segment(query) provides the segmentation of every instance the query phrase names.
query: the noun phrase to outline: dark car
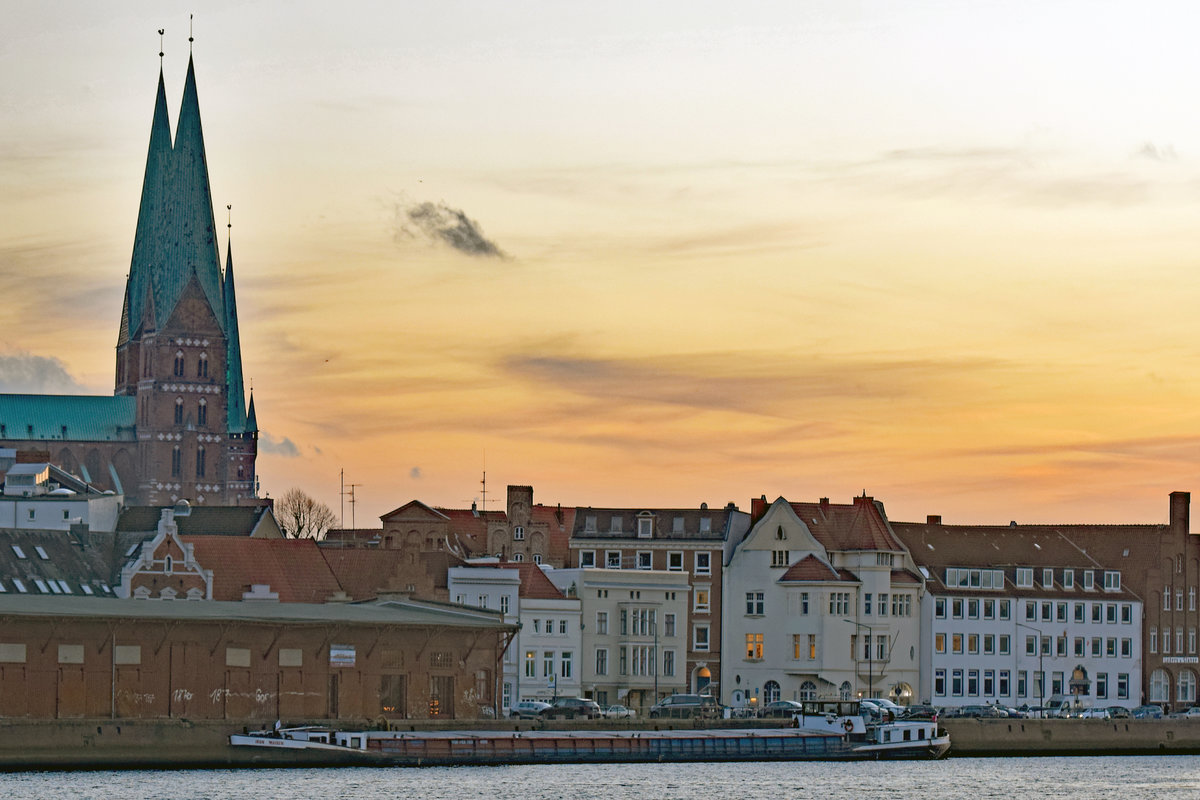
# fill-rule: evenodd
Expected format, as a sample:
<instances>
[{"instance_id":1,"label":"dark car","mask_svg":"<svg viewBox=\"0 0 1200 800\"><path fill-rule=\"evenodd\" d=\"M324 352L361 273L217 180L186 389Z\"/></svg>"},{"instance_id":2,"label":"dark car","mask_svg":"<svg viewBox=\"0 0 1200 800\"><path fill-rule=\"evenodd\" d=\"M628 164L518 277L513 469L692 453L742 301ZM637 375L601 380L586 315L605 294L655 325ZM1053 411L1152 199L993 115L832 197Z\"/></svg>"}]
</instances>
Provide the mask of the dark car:
<instances>
[{"instance_id":1,"label":"dark car","mask_svg":"<svg viewBox=\"0 0 1200 800\"><path fill-rule=\"evenodd\" d=\"M1130 714L1137 719L1161 719L1164 715L1161 707L1157 705L1145 705L1134 708Z\"/></svg>"},{"instance_id":2,"label":"dark car","mask_svg":"<svg viewBox=\"0 0 1200 800\"><path fill-rule=\"evenodd\" d=\"M708 695L690 694L677 694L669 696L651 707L649 711L649 718L656 719L661 717L670 718L688 718L692 717L715 718L721 714L721 708L714 698Z\"/></svg>"},{"instance_id":3,"label":"dark car","mask_svg":"<svg viewBox=\"0 0 1200 800\"><path fill-rule=\"evenodd\" d=\"M757 716L765 718L791 718L803 710L803 705L798 702L787 700L778 700L767 704L759 710Z\"/></svg>"},{"instance_id":4,"label":"dark car","mask_svg":"<svg viewBox=\"0 0 1200 800\"><path fill-rule=\"evenodd\" d=\"M938 709L931 705L913 705L906 708L901 718L907 720L931 720L938 715Z\"/></svg>"},{"instance_id":5,"label":"dark car","mask_svg":"<svg viewBox=\"0 0 1200 800\"><path fill-rule=\"evenodd\" d=\"M595 701L584 698L558 698L547 708L541 710L538 715L544 719L575 719L579 718L592 719L598 719L602 717L603 713L600 707Z\"/></svg>"},{"instance_id":6,"label":"dark car","mask_svg":"<svg viewBox=\"0 0 1200 800\"><path fill-rule=\"evenodd\" d=\"M1110 719L1127 719L1131 717L1131 713L1129 709L1121 706L1111 706L1107 708Z\"/></svg>"}]
</instances>

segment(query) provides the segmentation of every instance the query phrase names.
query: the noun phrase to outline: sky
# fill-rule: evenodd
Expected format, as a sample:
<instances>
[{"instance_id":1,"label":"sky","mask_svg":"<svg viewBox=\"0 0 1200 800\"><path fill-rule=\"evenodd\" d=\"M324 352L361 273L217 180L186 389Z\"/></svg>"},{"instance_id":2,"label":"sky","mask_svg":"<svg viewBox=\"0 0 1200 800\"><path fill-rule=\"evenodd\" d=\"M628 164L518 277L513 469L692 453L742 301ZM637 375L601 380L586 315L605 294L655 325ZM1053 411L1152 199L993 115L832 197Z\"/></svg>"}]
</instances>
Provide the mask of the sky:
<instances>
[{"instance_id":1,"label":"sky","mask_svg":"<svg viewBox=\"0 0 1200 800\"><path fill-rule=\"evenodd\" d=\"M752 497L845 501L866 491L897 521L941 514L947 523L1167 521L1169 491L1197 489L1200 451L1200 107L1194 102L1200 5L1178 2L854 2L394 2L111 2L100 4L7 0L0 50L0 298L0 391L111 394L121 297L130 258L163 37L163 70L174 125L187 66L189 13L213 198L218 211L230 203L243 359L262 431L258 468L265 495L299 486L360 527L412 499L450 508L478 502L501 509L505 484L533 484L537 503L605 507L748 506ZM342 480L359 502L343 507Z\"/></svg>"}]
</instances>

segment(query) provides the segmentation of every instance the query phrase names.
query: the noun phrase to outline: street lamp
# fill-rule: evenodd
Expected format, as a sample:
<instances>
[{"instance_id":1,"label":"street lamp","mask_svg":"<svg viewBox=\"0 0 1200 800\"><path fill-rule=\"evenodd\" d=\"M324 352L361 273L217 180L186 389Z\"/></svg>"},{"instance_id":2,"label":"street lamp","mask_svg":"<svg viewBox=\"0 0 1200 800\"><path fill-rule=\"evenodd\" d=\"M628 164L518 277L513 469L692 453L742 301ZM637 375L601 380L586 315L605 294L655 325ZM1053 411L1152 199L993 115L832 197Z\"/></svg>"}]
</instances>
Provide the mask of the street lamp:
<instances>
[{"instance_id":1,"label":"street lamp","mask_svg":"<svg viewBox=\"0 0 1200 800\"><path fill-rule=\"evenodd\" d=\"M851 619L844 618L845 621L854 625L858 628L865 628L868 634L866 651L868 658L868 697L874 697L873 690L873 672L872 649L873 629L869 626Z\"/></svg>"},{"instance_id":2,"label":"street lamp","mask_svg":"<svg viewBox=\"0 0 1200 800\"><path fill-rule=\"evenodd\" d=\"M1014 621L1016 627L1025 629L1038 634L1037 647L1039 662L1039 689L1040 693L1039 704L1040 709L1038 714L1044 716L1045 696L1044 646L1043 645L1044 633L1039 629Z\"/></svg>"}]
</instances>

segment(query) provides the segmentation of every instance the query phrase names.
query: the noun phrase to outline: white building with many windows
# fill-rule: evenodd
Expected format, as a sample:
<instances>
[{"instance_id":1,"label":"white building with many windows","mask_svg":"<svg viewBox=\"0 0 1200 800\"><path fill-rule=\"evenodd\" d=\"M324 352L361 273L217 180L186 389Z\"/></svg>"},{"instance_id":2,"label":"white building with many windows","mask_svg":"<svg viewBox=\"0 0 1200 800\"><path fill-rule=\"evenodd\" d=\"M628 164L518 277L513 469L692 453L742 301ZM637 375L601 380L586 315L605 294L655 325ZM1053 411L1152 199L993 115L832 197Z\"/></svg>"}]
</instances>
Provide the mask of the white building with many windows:
<instances>
[{"instance_id":1,"label":"white building with many windows","mask_svg":"<svg viewBox=\"0 0 1200 800\"><path fill-rule=\"evenodd\" d=\"M926 579L927 592L922 605L922 652L921 697L935 705L950 707L998 703L1007 706L1039 706L1067 699L1078 706L1136 706L1141 704L1141 599L1123 587L1121 572L1100 563L1063 532L1050 526L1010 527L981 533L967 527L944 526L936 516L925 523L893 523L893 529L910 550Z\"/></svg>"},{"instance_id":2,"label":"white building with many windows","mask_svg":"<svg viewBox=\"0 0 1200 800\"><path fill-rule=\"evenodd\" d=\"M579 696L581 689L581 604L578 598L567 596L548 580L540 566L531 562L490 562L485 565L451 568L448 572L448 589L451 600L460 604L502 611L506 623L519 623L519 629L504 654L500 691L501 708L508 709L521 700L543 700L548 702L559 696Z\"/></svg>"},{"instance_id":3,"label":"white building with many windows","mask_svg":"<svg viewBox=\"0 0 1200 800\"><path fill-rule=\"evenodd\" d=\"M687 573L663 570L594 569L547 570L546 575L567 597L577 598L582 605L582 693L602 705L623 704L644 712L661 697L687 691L686 657L689 644L686 624L690 589Z\"/></svg>"},{"instance_id":4,"label":"white building with many windows","mask_svg":"<svg viewBox=\"0 0 1200 800\"><path fill-rule=\"evenodd\" d=\"M887 695L911 703L918 678L919 610L923 586L901 543L893 536L880 505L866 496L855 498L852 504L790 503L781 497L768 506L764 497L752 505L753 526L725 565L724 586L721 701L735 707L756 707L780 699L844 698Z\"/></svg>"}]
</instances>

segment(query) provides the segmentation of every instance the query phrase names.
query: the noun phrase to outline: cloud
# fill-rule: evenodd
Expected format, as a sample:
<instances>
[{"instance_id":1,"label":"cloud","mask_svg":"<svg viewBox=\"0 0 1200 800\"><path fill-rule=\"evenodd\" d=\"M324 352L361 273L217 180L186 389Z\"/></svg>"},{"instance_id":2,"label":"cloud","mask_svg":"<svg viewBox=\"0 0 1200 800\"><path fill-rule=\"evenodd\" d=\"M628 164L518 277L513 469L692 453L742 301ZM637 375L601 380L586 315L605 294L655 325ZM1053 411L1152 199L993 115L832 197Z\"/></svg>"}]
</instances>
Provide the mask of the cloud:
<instances>
[{"instance_id":1,"label":"cloud","mask_svg":"<svg viewBox=\"0 0 1200 800\"><path fill-rule=\"evenodd\" d=\"M288 458L294 458L300 455L299 449L290 439L286 437L280 440L265 432L260 435L259 444L260 451Z\"/></svg>"},{"instance_id":2,"label":"cloud","mask_svg":"<svg viewBox=\"0 0 1200 800\"><path fill-rule=\"evenodd\" d=\"M23 354L0 355L0 392L9 393L52 394L75 394L86 393L86 389L71 376L62 362L57 358Z\"/></svg>"},{"instance_id":3,"label":"cloud","mask_svg":"<svg viewBox=\"0 0 1200 800\"><path fill-rule=\"evenodd\" d=\"M470 218L461 210L452 208L444 203L425 202L414 204L399 202L395 208L395 226L394 240L401 241L422 237L435 243L448 246L468 256L504 259L509 258L497 244L485 237L478 223Z\"/></svg>"},{"instance_id":4,"label":"cloud","mask_svg":"<svg viewBox=\"0 0 1200 800\"><path fill-rule=\"evenodd\" d=\"M1178 157L1173 145L1166 145L1161 147L1151 142L1145 142L1134 154L1134 158L1142 158L1159 162L1176 161Z\"/></svg>"},{"instance_id":5,"label":"cloud","mask_svg":"<svg viewBox=\"0 0 1200 800\"><path fill-rule=\"evenodd\" d=\"M420 467L415 466L410 469L410 478L417 480L422 479L422 471Z\"/></svg>"}]
</instances>

